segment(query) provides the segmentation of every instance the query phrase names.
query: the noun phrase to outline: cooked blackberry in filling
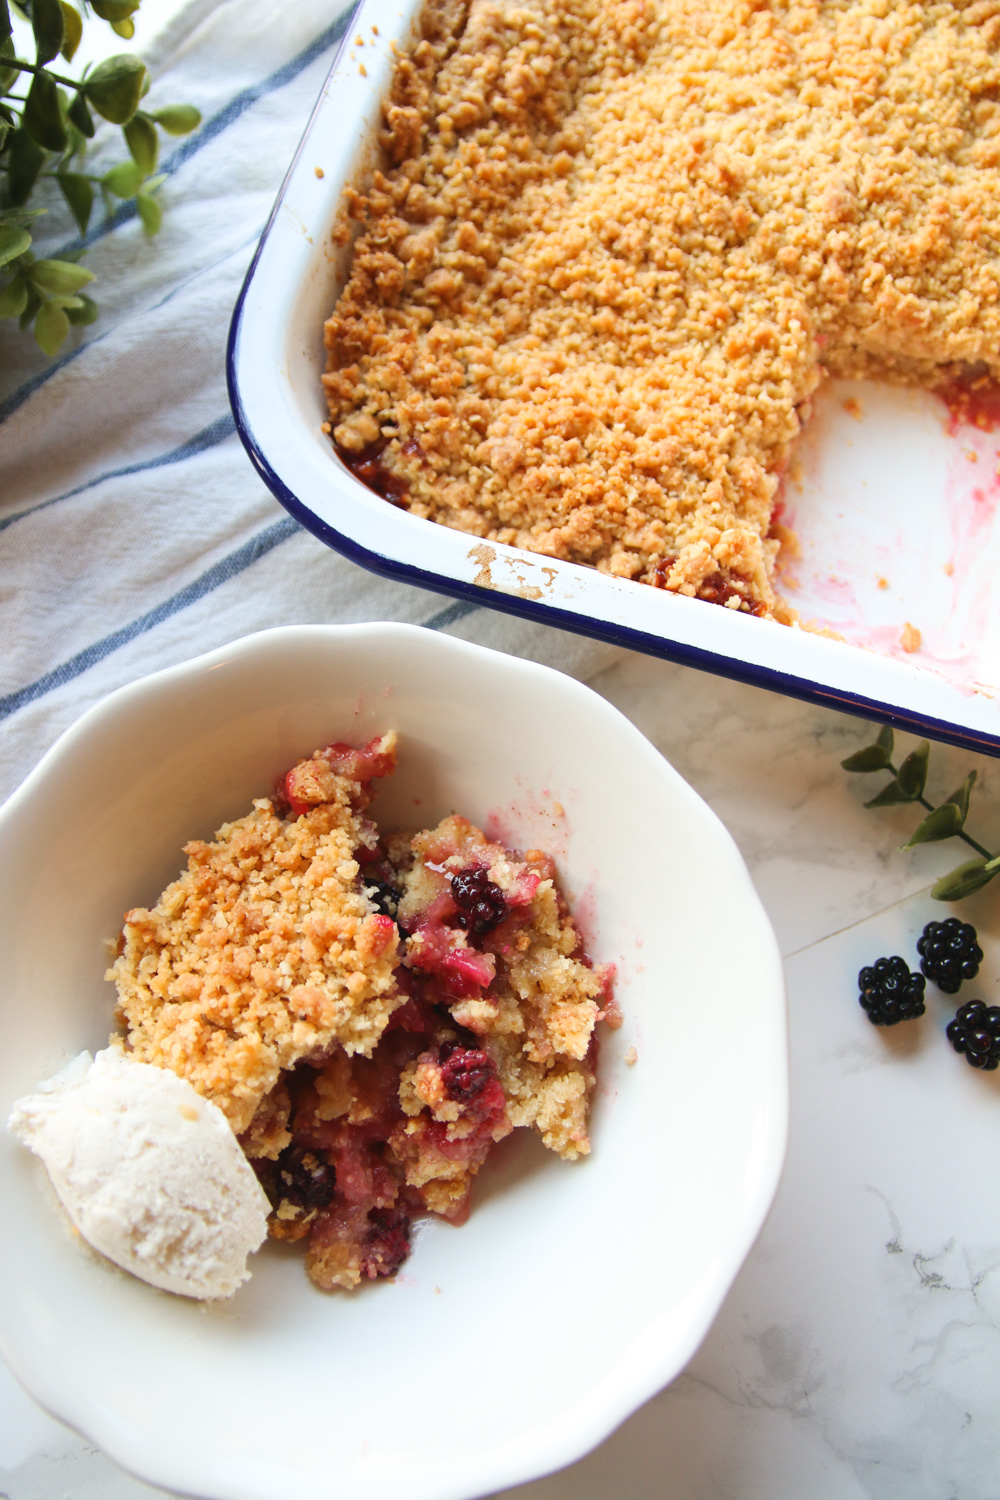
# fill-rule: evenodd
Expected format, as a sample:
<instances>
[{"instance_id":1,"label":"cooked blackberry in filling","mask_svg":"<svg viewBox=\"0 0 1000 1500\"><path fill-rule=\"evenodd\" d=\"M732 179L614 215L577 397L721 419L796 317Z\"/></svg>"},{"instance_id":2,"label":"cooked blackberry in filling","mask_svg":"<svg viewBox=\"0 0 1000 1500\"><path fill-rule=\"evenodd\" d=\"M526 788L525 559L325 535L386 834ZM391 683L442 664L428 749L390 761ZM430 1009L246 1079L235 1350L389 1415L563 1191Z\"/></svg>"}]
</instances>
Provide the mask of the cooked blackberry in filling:
<instances>
[{"instance_id":1,"label":"cooked blackberry in filling","mask_svg":"<svg viewBox=\"0 0 1000 1500\"><path fill-rule=\"evenodd\" d=\"M610 965L591 965L546 853L505 849L464 818L450 815L434 828L383 836L367 814L372 781L394 770L397 742L391 733L361 748L333 743L296 765L249 815L220 829L214 843L190 843L188 870L164 892L156 908L129 911L112 977L118 985L120 1016L135 1057L174 1069L225 1111L272 1204L269 1233L276 1239L303 1242L309 1276L325 1289L393 1274L409 1253L412 1219L428 1212L460 1224L468 1214L473 1181L493 1146L517 1127L533 1127L548 1147L569 1161L589 1152L588 1111L597 1071L597 1022L618 1025Z\"/></svg>"}]
</instances>

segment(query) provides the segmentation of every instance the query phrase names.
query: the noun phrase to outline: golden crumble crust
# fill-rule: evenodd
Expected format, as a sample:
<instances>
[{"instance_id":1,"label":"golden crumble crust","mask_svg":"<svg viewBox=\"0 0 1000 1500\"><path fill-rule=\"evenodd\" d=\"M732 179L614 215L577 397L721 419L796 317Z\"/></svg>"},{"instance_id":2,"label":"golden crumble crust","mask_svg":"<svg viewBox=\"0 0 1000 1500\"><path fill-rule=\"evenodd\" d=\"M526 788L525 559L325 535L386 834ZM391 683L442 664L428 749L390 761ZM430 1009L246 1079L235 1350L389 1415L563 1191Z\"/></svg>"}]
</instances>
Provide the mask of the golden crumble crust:
<instances>
[{"instance_id":1,"label":"golden crumble crust","mask_svg":"<svg viewBox=\"0 0 1000 1500\"><path fill-rule=\"evenodd\" d=\"M350 205L361 226L349 281L326 327L328 370L324 380L334 438L347 460L375 455L374 487L415 514L470 533L759 614L788 617L774 590L776 486L822 373L938 385L971 368L1000 374L1000 67L1000 9L994 0L771 0L471 0L431 0L418 42L399 60L384 111L387 166Z\"/></svg>"},{"instance_id":2,"label":"golden crumble crust","mask_svg":"<svg viewBox=\"0 0 1000 1500\"><path fill-rule=\"evenodd\" d=\"M126 914L120 954L107 975L117 984L119 1012L135 1059L174 1070L222 1108L235 1132L255 1130L253 1154L272 1155L286 1144L281 1094L271 1095L281 1073L336 1041L349 1053L370 1054L399 1000L394 975L398 934L390 919L376 913L360 882L355 851L367 835L352 805L358 785L342 777L335 798L288 820L279 817L271 800L256 800L249 815L220 827L214 842L195 841L185 846L189 866L151 909L137 908ZM256 1122L258 1105L272 1095Z\"/></svg>"}]
</instances>

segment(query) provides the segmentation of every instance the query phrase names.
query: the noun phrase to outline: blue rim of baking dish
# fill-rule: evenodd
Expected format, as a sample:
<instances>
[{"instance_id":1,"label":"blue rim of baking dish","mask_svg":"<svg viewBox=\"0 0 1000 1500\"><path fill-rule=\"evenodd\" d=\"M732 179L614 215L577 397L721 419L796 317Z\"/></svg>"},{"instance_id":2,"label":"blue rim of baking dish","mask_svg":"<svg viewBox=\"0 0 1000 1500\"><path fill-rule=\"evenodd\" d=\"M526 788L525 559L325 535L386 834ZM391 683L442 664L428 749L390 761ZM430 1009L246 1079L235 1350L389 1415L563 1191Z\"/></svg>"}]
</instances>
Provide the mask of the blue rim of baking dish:
<instances>
[{"instance_id":1,"label":"blue rim of baking dish","mask_svg":"<svg viewBox=\"0 0 1000 1500\"><path fill-rule=\"evenodd\" d=\"M526 599L462 581L371 550L322 519L292 492L276 472L256 438L242 400L237 373L237 355L245 303L262 254L325 95L327 83L337 67L361 2L353 9L325 82L283 181L243 281L231 318L226 351L226 375L229 398L236 429L251 462L270 492L298 523L328 546L370 572L480 607L496 610L788 696L921 735L971 751L1000 757L1000 736L856 693L849 693L780 669L745 661L686 643L565 610L554 604Z\"/></svg>"}]
</instances>

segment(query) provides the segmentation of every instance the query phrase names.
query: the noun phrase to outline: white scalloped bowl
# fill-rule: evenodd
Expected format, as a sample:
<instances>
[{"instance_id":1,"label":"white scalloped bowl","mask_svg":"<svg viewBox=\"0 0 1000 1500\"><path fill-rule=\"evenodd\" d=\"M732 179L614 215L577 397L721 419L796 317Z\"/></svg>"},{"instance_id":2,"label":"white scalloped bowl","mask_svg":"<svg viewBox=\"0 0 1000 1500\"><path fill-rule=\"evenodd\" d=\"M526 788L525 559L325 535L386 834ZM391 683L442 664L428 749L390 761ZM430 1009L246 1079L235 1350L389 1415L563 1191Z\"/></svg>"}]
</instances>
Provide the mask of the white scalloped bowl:
<instances>
[{"instance_id":1,"label":"white scalloped bowl","mask_svg":"<svg viewBox=\"0 0 1000 1500\"><path fill-rule=\"evenodd\" d=\"M218 1500L318 1500L457 1500L527 1480L580 1457L683 1368L703 1337L762 1224L777 1186L787 1133L784 985L774 937L734 844L713 814L629 722L593 692L554 671L404 625L369 625L271 630L124 688L87 713L50 752L0 813L0 1111L82 1049L103 1046L113 1025L113 989L105 981L106 947L128 905L151 901L182 865L181 846L243 812L285 766L330 738L362 739L395 726L401 734L400 769L375 802L383 827L462 811L517 844L553 850L595 959L616 961L625 1026L604 1044L590 1158L569 1166L528 1138L507 1142L481 1177L471 1220L460 1229L425 1223L398 1278L345 1296L316 1291L293 1250L269 1245L255 1257L253 1280L226 1304L198 1305L145 1287L90 1252L60 1218L38 1162L1 1132L0 1348L40 1403L148 1482Z\"/></svg>"}]
</instances>

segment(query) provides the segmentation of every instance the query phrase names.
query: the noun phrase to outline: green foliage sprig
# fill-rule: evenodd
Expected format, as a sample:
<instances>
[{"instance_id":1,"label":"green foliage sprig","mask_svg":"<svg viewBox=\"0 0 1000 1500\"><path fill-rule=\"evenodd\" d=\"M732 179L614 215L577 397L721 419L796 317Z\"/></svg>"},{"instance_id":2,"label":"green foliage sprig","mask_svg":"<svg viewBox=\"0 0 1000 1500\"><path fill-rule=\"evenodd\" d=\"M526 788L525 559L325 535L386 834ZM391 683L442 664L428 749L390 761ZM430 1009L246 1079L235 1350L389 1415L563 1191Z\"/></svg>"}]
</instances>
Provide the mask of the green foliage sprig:
<instances>
[{"instance_id":1,"label":"green foliage sprig","mask_svg":"<svg viewBox=\"0 0 1000 1500\"><path fill-rule=\"evenodd\" d=\"M130 39L141 0L81 0L83 13L67 0L0 0L0 317L17 318L22 331L33 324L35 340L46 354L55 356L74 324L89 324L99 315L96 303L83 290L94 274L77 263L79 253L64 259L36 259L32 249L34 220L47 210L24 207L40 180L54 180L81 235L86 233L98 192L107 216L114 212L116 200L134 199L146 234L153 235L161 228L162 208L155 194L165 177L156 174L161 132L180 137L196 129L202 117L192 105L174 105L150 113L139 108L151 81L142 60L123 52L74 78L48 67L59 55L70 64L83 36L84 17L91 11L123 38ZM84 171L88 143L95 133L95 114L120 127L130 156L99 175ZM18 55L11 12L32 28L35 60Z\"/></svg>"},{"instance_id":2,"label":"green foliage sprig","mask_svg":"<svg viewBox=\"0 0 1000 1500\"><path fill-rule=\"evenodd\" d=\"M897 766L893 763L894 737L891 727L883 725L875 742L856 752L840 763L848 772L863 773L885 770L893 772L893 779L864 806L872 808L916 802L928 811L901 849L906 850L921 844L957 836L978 853L979 857L965 862L938 880L932 888L932 897L944 901L956 901L982 888L1000 871L1000 854L994 855L965 831L971 793L978 775L973 769L955 792L936 806L924 796L931 746L924 740Z\"/></svg>"}]
</instances>

